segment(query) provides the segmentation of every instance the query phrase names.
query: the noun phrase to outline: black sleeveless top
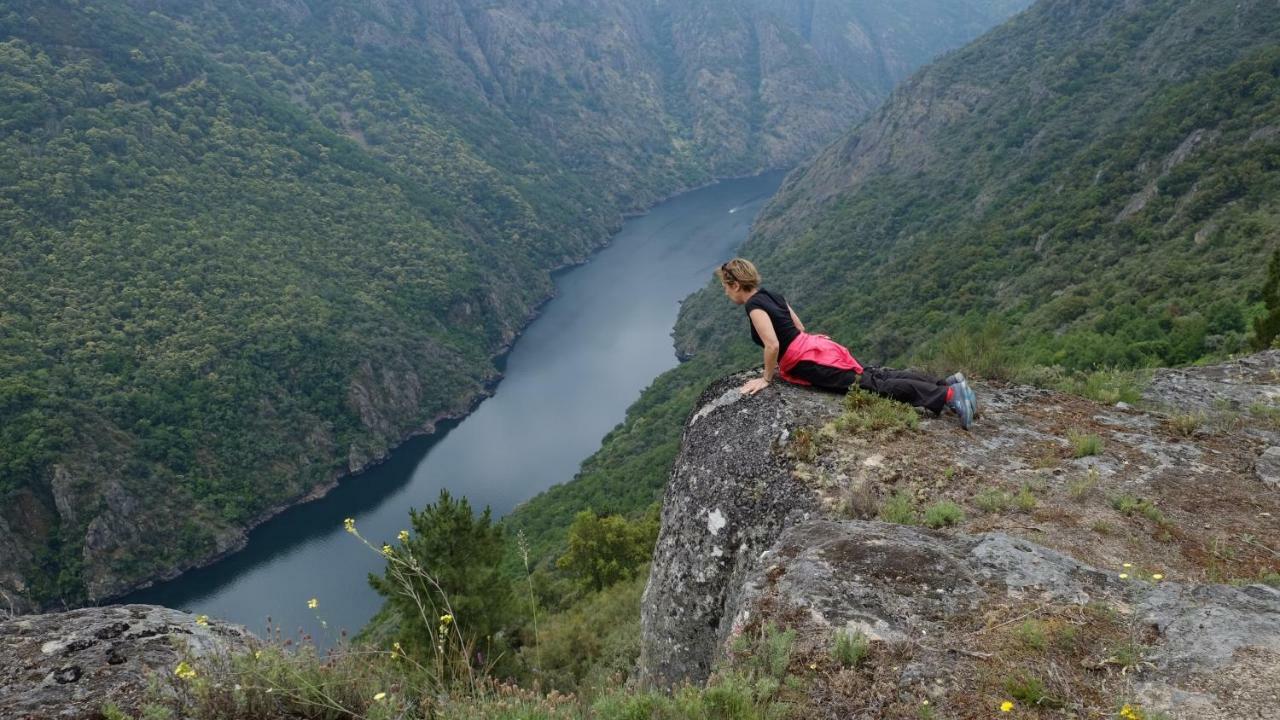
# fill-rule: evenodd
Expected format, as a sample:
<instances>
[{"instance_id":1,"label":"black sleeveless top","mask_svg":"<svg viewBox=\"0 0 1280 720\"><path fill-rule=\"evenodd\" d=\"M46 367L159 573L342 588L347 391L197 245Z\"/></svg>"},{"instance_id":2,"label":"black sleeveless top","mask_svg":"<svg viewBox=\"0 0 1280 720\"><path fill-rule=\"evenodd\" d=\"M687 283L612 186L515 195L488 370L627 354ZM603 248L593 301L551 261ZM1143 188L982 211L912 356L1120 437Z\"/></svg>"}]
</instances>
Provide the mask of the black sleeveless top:
<instances>
[{"instance_id":1,"label":"black sleeveless top","mask_svg":"<svg viewBox=\"0 0 1280 720\"><path fill-rule=\"evenodd\" d=\"M779 343L779 358L784 356L789 345L801 334L791 319L789 306L782 295L761 288L743 304L748 317L753 309L761 309L769 316ZM762 347L764 344L753 324L750 329L753 342Z\"/></svg>"}]
</instances>

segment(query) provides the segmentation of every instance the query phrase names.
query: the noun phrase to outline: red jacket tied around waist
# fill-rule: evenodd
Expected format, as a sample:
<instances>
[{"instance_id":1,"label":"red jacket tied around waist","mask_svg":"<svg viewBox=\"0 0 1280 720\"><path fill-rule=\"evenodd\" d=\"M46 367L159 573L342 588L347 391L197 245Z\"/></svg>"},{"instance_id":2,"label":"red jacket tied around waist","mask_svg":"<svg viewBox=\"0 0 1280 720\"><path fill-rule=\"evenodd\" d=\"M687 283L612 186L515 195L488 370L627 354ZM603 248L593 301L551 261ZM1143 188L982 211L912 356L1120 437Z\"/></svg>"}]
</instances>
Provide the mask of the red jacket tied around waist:
<instances>
[{"instance_id":1,"label":"red jacket tied around waist","mask_svg":"<svg viewBox=\"0 0 1280 720\"><path fill-rule=\"evenodd\" d=\"M791 373L798 363L807 361L820 365L843 370L851 370L860 374L864 369L846 348L824 335L801 334L791 342L785 353L779 361L779 369L781 377L788 382L800 385L811 385L808 381L794 377Z\"/></svg>"}]
</instances>

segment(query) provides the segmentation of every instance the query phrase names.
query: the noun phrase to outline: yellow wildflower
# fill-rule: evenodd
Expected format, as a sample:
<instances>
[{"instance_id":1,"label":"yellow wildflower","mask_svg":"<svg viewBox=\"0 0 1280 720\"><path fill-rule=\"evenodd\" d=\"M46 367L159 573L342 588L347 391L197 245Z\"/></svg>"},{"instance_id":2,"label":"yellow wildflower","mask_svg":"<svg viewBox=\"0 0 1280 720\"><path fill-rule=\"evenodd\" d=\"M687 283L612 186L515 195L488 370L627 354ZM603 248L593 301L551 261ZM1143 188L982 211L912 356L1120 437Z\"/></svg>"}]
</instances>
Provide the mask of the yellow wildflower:
<instances>
[{"instance_id":1,"label":"yellow wildflower","mask_svg":"<svg viewBox=\"0 0 1280 720\"><path fill-rule=\"evenodd\" d=\"M380 692L374 695L373 700L380 702L384 700L386 696L386 692Z\"/></svg>"},{"instance_id":2,"label":"yellow wildflower","mask_svg":"<svg viewBox=\"0 0 1280 720\"><path fill-rule=\"evenodd\" d=\"M410 533L406 530L401 530L398 535L398 540L402 543L407 543L410 538Z\"/></svg>"},{"instance_id":3,"label":"yellow wildflower","mask_svg":"<svg viewBox=\"0 0 1280 720\"><path fill-rule=\"evenodd\" d=\"M1142 715L1138 713L1136 709L1126 703L1122 708L1119 714L1125 720L1142 720Z\"/></svg>"},{"instance_id":4,"label":"yellow wildflower","mask_svg":"<svg viewBox=\"0 0 1280 720\"><path fill-rule=\"evenodd\" d=\"M391 545L387 544L383 544L381 551L384 556L389 557L393 556L393 549Z\"/></svg>"},{"instance_id":5,"label":"yellow wildflower","mask_svg":"<svg viewBox=\"0 0 1280 720\"><path fill-rule=\"evenodd\" d=\"M175 675L181 679L188 680L195 678L197 674L193 667L185 661L181 661L176 667L174 671Z\"/></svg>"},{"instance_id":6,"label":"yellow wildflower","mask_svg":"<svg viewBox=\"0 0 1280 720\"><path fill-rule=\"evenodd\" d=\"M209 619L207 615L201 614L196 617L195 622L198 625L203 626L207 626L209 623Z\"/></svg>"},{"instance_id":7,"label":"yellow wildflower","mask_svg":"<svg viewBox=\"0 0 1280 720\"><path fill-rule=\"evenodd\" d=\"M1129 575L1126 573L1120 573L1119 576L1120 579L1125 580L1123 579L1128 579Z\"/></svg>"},{"instance_id":8,"label":"yellow wildflower","mask_svg":"<svg viewBox=\"0 0 1280 720\"><path fill-rule=\"evenodd\" d=\"M355 534L355 519L348 517L343 520L344 529L349 533Z\"/></svg>"},{"instance_id":9,"label":"yellow wildflower","mask_svg":"<svg viewBox=\"0 0 1280 720\"><path fill-rule=\"evenodd\" d=\"M1126 568L1131 568L1133 567L1132 563L1123 563L1123 567Z\"/></svg>"},{"instance_id":10,"label":"yellow wildflower","mask_svg":"<svg viewBox=\"0 0 1280 720\"><path fill-rule=\"evenodd\" d=\"M1014 707L1014 702L1006 700L1000 706L1000 711L1007 713L1012 711Z\"/></svg>"},{"instance_id":11,"label":"yellow wildflower","mask_svg":"<svg viewBox=\"0 0 1280 720\"><path fill-rule=\"evenodd\" d=\"M1156 581L1158 581L1162 580L1164 576L1161 574L1157 573L1152 575L1152 579Z\"/></svg>"},{"instance_id":12,"label":"yellow wildflower","mask_svg":"<svg viewBox=\"0 0 1280 720\"><path fill-rule=\"evenodd\" d=\"M453 622L454 617L450 614L445 614L440 617L440 623L443 625L448 625Z\"/></svg>"},{"instance_id":13,"label":"yellow wildflower","mask_svg":"<svg viewBox=\"0 0 1280 720\"><path fill-rule=\"evenodd\" d=\"M262 654L260 650L258 650L254 652L254 658L256 659L260 659Z\"/></svg>"},{"instance_id":14,"label":"yellow wildflower","mask_svg":"<svg viewBox=\"0 0 1280 720\"><path fill-rule=\"evenodd\" d=\"M318 606L318 599L313 597L307 601L307 607L310 609L316 609Z\"/></svg>"}]
</instances>

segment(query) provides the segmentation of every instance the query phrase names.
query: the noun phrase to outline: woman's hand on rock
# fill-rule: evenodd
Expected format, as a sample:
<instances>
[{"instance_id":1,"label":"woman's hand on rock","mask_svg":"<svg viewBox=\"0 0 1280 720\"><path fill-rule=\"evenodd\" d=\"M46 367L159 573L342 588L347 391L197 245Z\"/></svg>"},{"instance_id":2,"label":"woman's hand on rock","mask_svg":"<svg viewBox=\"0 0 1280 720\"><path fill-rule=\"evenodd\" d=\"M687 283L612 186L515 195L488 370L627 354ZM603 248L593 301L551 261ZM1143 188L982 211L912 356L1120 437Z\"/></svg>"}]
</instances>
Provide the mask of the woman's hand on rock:
<instances>
[{"instance_id":1,"label":"woman's hand on rock","mask_svg":"<svg viewBox=\"0 0 1280 720\"><path fill-rule=\"evenodd\" d=\"M740 392L748 396L753 395L769 386L769 381L762 378L756 378L749 381L740 387Z\"/></svg>"}]
</instances>

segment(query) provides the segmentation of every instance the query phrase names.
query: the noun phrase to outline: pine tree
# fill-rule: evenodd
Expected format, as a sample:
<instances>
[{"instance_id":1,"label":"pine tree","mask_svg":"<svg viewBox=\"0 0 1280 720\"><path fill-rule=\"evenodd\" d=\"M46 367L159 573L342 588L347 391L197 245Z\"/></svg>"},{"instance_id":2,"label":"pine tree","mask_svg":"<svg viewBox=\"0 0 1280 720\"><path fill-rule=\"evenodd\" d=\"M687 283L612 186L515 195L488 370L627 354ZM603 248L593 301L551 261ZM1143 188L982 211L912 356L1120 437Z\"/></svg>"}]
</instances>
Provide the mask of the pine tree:
<instances>
[{"instance_id":1,"label":"pine tree","mask_svg":"<svg viewBox=\"0 0 1280 720\"><path fill-rule=\"evenodd\" d=\"M489 507L477 516L466 498L456 499L442 489L437 503L417 511L410 509L411 532L402 533L399 547L383 551L391 554L382 576L369 574L371 587L388 600L388 607L398 617L399 639L406 649L418 657L428 657L440 643L452 647L458 633L471 652L480 651L487 657L496 657L494 638L510 619L511 595L510 580L500 572L505 540L504 530L493 522Z\"/></svg>"}]
</instances>

